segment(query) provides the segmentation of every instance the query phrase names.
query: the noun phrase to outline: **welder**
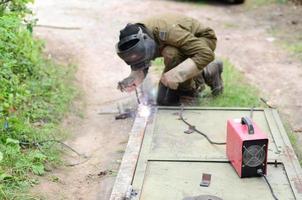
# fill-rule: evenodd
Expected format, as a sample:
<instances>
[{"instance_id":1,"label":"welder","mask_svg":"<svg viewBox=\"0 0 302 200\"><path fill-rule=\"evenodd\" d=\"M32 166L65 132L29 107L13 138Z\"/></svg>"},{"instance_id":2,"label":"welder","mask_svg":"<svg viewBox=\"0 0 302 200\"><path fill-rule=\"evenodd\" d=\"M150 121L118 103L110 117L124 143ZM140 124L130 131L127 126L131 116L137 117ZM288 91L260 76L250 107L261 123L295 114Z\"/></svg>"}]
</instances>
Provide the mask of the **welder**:
<instances>
[{"instance_id":1,"label":"welder","mask_svg":"<svg viewBox=\"0 0 302 200\"><path fill-rule=\"evenodd\" d=\"M123 59L127 64L131 66L131 72L129 76L118 83L118 88L122 91L131 92L142 83L146 76L151 65L151 61L159 57L163 57L165 67L161 77L158 89L157 102L158 105L174 106L179 105L181 96L197 97L200 92L205 89L205 84L209 86L213 95L220 95L223 91L223 82L221 76L223 70L223 66L222 62L214 60L215 56L214 51L216 47L217 38L214 31L210 28L203 25L197 20L183 15L173 14L165 14L152 17L140 22L127 24L120 32L119 41L116 46L116 50L119 57Z\"/></svg>"}]
</instances>

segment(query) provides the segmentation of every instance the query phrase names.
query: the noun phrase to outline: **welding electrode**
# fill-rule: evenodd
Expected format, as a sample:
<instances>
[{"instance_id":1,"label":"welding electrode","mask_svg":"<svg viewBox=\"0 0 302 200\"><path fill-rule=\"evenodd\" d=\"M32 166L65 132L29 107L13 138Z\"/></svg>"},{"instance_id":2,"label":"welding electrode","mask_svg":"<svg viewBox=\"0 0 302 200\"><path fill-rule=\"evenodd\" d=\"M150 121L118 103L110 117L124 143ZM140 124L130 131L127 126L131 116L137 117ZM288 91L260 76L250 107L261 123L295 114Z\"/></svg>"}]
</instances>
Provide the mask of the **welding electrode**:
<instances>
[{"instance_id":1,"label":"welding electrode","mask_svg":"<svg viewBox=\"0 0 302 200\"><path fill-rule=\"evenodd\" d=\"M135 92L138 104L140 104L141 103L139 97L137 88L135 88Z\"/></svg>"}]
</instances>

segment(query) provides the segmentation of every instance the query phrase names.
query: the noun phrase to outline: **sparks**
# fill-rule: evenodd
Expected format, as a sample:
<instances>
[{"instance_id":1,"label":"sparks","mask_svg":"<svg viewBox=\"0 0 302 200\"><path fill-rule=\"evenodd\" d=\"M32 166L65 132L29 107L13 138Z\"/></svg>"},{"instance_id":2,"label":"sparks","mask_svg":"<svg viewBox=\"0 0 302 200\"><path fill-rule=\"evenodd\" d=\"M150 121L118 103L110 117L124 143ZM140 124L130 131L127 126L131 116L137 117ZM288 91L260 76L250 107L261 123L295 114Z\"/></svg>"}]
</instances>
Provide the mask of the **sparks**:
<instances>
[{"instance_id":1,"label":"sparks","mask_svg":"<svg viewBox=\"0 0 302 200\"><path fill-rule=\"evenodd\" d=\"M147 117L145 118L149 117L149 116L151 113L150 107L146 105L141 104L140 106L139 104L138 112L139 116L143 117Z\"/></svg>"}]
</instances>

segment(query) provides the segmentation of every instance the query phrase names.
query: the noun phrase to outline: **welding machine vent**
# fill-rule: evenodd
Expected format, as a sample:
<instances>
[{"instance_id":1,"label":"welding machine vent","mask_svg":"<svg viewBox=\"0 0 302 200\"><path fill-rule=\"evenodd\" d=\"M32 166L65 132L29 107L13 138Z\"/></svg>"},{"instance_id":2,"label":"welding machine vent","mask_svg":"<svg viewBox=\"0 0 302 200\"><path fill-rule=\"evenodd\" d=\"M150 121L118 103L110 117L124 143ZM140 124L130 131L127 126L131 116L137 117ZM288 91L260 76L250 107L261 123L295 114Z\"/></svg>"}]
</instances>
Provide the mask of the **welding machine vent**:
<instances>
[{"instance_id":1,"label":"welding machine vent","mask_svg":"<svg viewBox=\"0 0 302 200\"><path fill-rule=\"evenodd\" d=\"M246 166L251 167L256 167L264 163L266 154L265 149L264 151L265 145L262 146L258 145L253 145L247 148L244 146L243 145L244 150L243 155L243 162Z\"/></svg>"},{"instance_id":2,"label":"welding machine vent","mask_svg":"<svg viewBox=\"0 0 302 200\"><path fill-rule=\"evenodd\" d=\"M266 135L259 129L255 123L251 121L248 117L244 117L240 119L236 119L228 120L227 127L227 144L226 149L228 158L238 174L241 178L248 177L253 177L260 176L257 170L261 169L266 175L267 159L268 139Z\"/></svg>"}]
</instances>

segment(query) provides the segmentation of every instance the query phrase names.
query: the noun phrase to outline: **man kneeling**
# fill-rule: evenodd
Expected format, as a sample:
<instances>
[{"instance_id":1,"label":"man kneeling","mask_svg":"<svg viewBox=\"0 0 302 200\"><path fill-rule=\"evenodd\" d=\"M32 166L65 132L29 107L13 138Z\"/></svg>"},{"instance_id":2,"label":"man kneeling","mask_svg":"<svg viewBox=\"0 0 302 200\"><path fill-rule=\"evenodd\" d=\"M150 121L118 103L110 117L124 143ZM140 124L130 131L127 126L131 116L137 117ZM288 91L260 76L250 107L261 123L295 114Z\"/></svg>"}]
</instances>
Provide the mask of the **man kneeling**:
<instances>
[{"instance_id":1,"label":"man kneeling","mask_svg":"<svg viewBox=\"0 0 302 200\"><path fill-rule=\"evenodd\" d=\"M165 14L167 15L156 16L134 24L128 24L125 28L120 31L119 41L116 47L117 53L127 64L131 66L131 72L129 76L120 82L118 87L122 91L131 92L142 83L147 74L152 60L158 57L163 57L165 66L159 85L157 100L157 105L174 106L181 104L179 100L181 96L197 97L200 92L205 89L205 83L210 87L213 95L217 95L223 93L223 82L221 76L223 70L223 66L222 62L214 61L215 56L214 51L216 47L217 38L214 32L211 28L204 26L194 19L189 17L173 14Z\"/></svg>"}]
</instances>

